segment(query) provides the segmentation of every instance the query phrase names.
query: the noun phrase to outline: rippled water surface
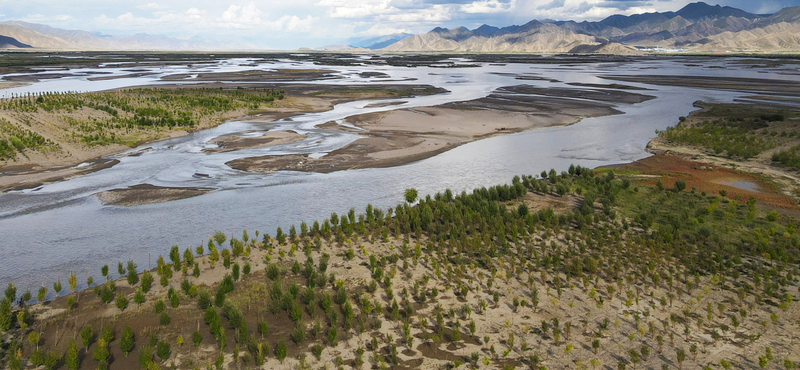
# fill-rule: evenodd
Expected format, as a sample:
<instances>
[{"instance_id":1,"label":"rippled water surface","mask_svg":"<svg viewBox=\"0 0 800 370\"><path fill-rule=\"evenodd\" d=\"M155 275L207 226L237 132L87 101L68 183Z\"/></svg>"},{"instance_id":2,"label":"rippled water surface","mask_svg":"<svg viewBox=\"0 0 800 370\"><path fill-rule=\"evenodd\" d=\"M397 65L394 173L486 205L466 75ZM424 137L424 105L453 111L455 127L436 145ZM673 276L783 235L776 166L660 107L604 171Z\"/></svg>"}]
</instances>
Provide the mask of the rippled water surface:
<instances>
[{"instance_id":1,"label":"rippled water surface","mask_svg":"<svg viewBox=\"0 0 800 370\"><path fill-rule=\"evenodd\" d=\"M217 229L239 236L243 229L274 232L276 227L325 218L332 212L345 212L351 207L361 210L368 204L387 208L401 201L404 188L415 187L424 195L449 188L457 192L508 182L516 174L534 174L552 168L563 170L572 163L590 167L633 161L648 156L644 149L657 130L665 129L693 110L693 101L730 101L745 93L627 83L653 90L641 92L657 98L636 105L619 104L616 108L625 114L586 119L572 126L536 130L477 141L425 160L398 167L344 171L327 174L280 172L272 174L251 174L230 169L224 163L237 158L271 154L310 153L321 156L358 138L355 134L319 129L314 126L356 114L469 100L484 97L498 87L525 84L547 87L578 87L566 85L571 82L608 84L614 82L599 77L605 75L665 74L799 79L773 70L750 68L723 61L708 61L701 67L685 65L679 60L644 60L633 63L601 63L577 65L486 64L478 68L382 67L323 67L292 61L271 62L253 66L250 60L222 60L213 65L148 67L156 75L101 81L87 80L97 69L72 70L79 76L48 80L23 87L0 91L0 96L37 91L92 91L138 85L158 85L160 76L178 73L224 72L273 68L323 68L336 70L343 78L316 82L330 84L428 84L449 90L448 94L400 99L406 103L381 107L365 107L376 100L340 104L328 112L301 115L273 123L231 122L183 137L145 145L131 151L152 148L139 156L121 157L119 165L84 176L30 190L0 194L0 254L0 286L14 280L22 290L49 284L75 270L84 282L87 275L99 276L99 266L133 259L142 268L176 243L182 249L199 244ZM162 186L210 187L219 190L202 196L166 203L127 207L102 206L93 193L144 183ZM293 129L309 138L287 145L212 154L201 152L214 137L237 132ZM391 83L357 76L364 71L378 71L391 75ZM514 74L529 74L559 81L517 80ZM119 75L131 73L105 66L101 71Z\"/></svg>"}]
</instances>

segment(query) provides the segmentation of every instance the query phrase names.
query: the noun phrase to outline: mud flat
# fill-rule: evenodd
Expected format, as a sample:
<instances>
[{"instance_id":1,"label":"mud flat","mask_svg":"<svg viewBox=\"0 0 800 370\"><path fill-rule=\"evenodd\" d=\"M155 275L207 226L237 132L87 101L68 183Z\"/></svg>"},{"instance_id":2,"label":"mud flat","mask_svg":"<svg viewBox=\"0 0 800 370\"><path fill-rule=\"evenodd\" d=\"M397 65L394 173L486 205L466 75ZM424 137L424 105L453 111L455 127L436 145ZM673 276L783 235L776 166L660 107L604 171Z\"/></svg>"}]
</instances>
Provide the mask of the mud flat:
<instances>
[{"instance_id":1,"label":"mud flat","mask_svg":"<svg viewBox=\"0 0 800 370\"><path fill-rule=\"evenodd\" d=\"M644 75L640 76L599 76L602 78L618 81L641 83L669 86L691 87L743 91L753 91L779 93L783 95L791 95L796 96L800 95L800 84L793 81L770 79L743 78L723 77L697 76L675 76L653 75Z\"/></svg>"},{"instance_id":2,"label":"mud flat","mask_svg":"<svg viewBox=\"0 0 800 370\"><path fill-rule=\"evenodd\" d=\"M234 134L224 135L211 140L210 143L216 144L219 148L208 148L203 150L204 152L213 153L236 151L244 149L265 147L293 143L307 138L306 135L299 134L291 130L277 131L267 132L259 136L243 136L249 132L245 132Z\"/></svg>"},{"instance_id":3,"label":"mud flat","mask_svg":"<svg viewBox=\"0 0 800 370\"><path fill-rule=\"evenodd\" d=\"M244 82L279 81L312 81L341 78L337 71L324 69L280 69L272 71L252 71L208 73L192 74L175 74L162 77L161 80L168 81L174 81L187 80L208 82L219 81Z\"/></svg>"},{"instance_id":4,"label":"mud flat","mask_svg":"<svg viewBox=\"0 0 800 370\"><path fill-rule=\"evenodd\" d=\"M141 184L122 189L117 189L106 191L96 194L97 198L105 205L121 206L125 207L165 202L193 197L205 194L214 190L213 189L197 188L161 187L148 184Z\"/></svg>"},{"instance_id":5,"label":"mud flat","mask_svg":"<svg viewBox=\"0 0 800 370\"><path fill-rule=\"evenodd\" d=\"M347 169L387 167L405 164L430 157L466 143L495 135L519 132L532 129L573 124L584 118L621 113L609 103L636 103L651 99L650 96L618 91L594 90L586 92L569 89L540 89L523 85L502 88L487 97L465 102L451 103L439 106L397 110L349 117L344 122L362 129L355 132L364 137L344 147L317 158L301 155L267 156L238 159L227 163L232 168L246 171L267 173L284 170L327 173ZM325 128L353 130L347 127L328 124Z\"/></svg>"},{"instance_id":6,"label":"mud flat","mask_svg":"<svg viewBox=\"0 0 800 370\"><path fill-rule=\"evenodd\" d=\"M96 158L75 166L49 168L45 169L39 166L33 165L28 165L8 166L0 170L0 192L35 188L45 184L61 181L80 176L93 172L112 167L120 162L119 160L108 158Z\"/></svg>"}]
</instances>

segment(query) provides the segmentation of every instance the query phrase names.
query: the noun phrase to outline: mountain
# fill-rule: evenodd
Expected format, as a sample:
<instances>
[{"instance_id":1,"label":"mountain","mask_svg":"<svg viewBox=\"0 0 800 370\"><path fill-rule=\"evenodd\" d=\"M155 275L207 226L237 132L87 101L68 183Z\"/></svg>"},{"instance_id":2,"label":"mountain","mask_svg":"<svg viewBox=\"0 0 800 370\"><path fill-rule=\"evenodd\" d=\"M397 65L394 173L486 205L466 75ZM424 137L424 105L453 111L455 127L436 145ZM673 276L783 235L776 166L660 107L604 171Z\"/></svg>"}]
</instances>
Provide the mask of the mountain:
<instances>
[{"instance_id":1,"label":"mountain","mask_svg":"<svg viewBox=\"0 0 800 370\"><path fill-rule=\"evenodd\" d=\"M11 37L4 36L0 36L0 48L31 48L31 46L20 42L17 40Z\"/></svg>"},{"instance_id":2,"label":"mountain","mask_svg":"<svg viewBox=\"0 0 800 370\"><path fill-rule=\"evenodd\" d=\"M597 22L553 21L531 21L521 26L497 27L483 25L473 30L462 27L451 29L437 27L425 34L408 37L388 46L383 50L392 51L502 52L625 53L636 53L638 49L654 47L695 51L726 50L735 51L789 51L800 50L800 16L800 7L786 8L774 14L754 14L727 6L714 5L698 2L689 4L677 11L648 13L632 15L613 15Z\"/></svg>"},{"instance_id":3,"label":"mountain","mask_svg":"<svg viewBox=\"0 0 800 370\"><path fill-rule=\"evenodd\" d=\"M483 26L471 31L463 27L452 29L437 28L425 34L408 37L383 49L389 51L442 51L465 52L526 52L539 53L553 51L560 51L565 52L584 44L597 44L593 36L576 33L553 24L542 23L538 21L532 21L522 26L514 26L503 28Z\"/></svg>"},{"instance_id":4,"label":"mountain","mask_svg":"<svg viewBox=\"0 0 800 370\"><path fill-rule=\"evenodd\" d=\"M46 49L71 50L207 50L230 49L232 44L194 38L187 40L183 40L162 36L155 36L142 33L129 36L112 36L78 30L68 30L51 27L46 25L17 21L0 22L0 48L20 48L24 47Z\"/></svg>"},{"instance_id":5,"label":"mountain","mask_svg":"<svg viewBox=\"0 0 800 370\"><path fill-rule=\"evenodd\" d=\"M384 48L400 40L414 35L407 33L396 33L394 34L386 35L378 37L362 38L351 38L348 42L348 46L352 48L379 49Z\"/></svg>"}]
</instances>

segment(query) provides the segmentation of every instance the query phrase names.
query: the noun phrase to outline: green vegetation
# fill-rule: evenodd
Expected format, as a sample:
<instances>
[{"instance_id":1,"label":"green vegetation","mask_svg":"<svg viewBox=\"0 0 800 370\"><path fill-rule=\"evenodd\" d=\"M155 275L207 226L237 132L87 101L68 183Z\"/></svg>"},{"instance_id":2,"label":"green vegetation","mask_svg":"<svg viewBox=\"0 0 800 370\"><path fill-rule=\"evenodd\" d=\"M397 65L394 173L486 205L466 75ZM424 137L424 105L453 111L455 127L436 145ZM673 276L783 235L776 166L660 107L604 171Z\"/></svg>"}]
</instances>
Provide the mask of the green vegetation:
<instances>
[{"instance_id":1,"label":"green vegetation","mask_svg":"<svg viewBox=\"0 0 800 370\"><path fill-rule=\"evenodd\" d=\"M58 145L36 133L19 125L13 124L4 118L0 118L0 161L14 159L18 153L24 154L25 149L32 150L56 149Z\"/></svg>"},{"instance_id":2,"label":"green vegetation","mask_svg":"<svg viewBox=\"0 0 800 370\"><path fill-rule=\"evenodd\" d=\"M774 153L772 157L772 161L780 163L796 171L800 171L800 144L781 151Z\"/></svg>"},{"instance_id":3,"label":"green vegetation","mask_svg":"<svg viewBox=\"0 0 800 370\"><path fill-rule=\"evenodd\" d=\"M179 354L182 368L222 366L227 354L237 353L227 367L277 367L279 362L294 366L308 349L321 367L326 347L336 347L330 357L339 365L372 361L373 367L418 366L401 359L427 357L441 364L500 367L513 363L528 368L597 366L604 363L630 369L669 367L699 368L737 361L733 366L751 368L772 358L771 350L787 339L779 334L797 331L796 312L800 250L797 220L758 210L754 201L742 202L689 190L684 182L650 187L610 171L599 173L574 165L567 171L515 177L511 184L454 194L450 190L430 196L402 198L407 201L386 210L369 207L361 214L348 210L281 235L281 241L262 232L237 238L216 232L200 250L216 251L230 263L215 264L212 255L181 257L173 247L170 259L159 258L156 270L167 288L151 290L142 310L117 308L103 297L135 295L144 279L130 279L121 271L120 288L111 282L97 287L98 297L81 298L81 312L113 312L121 318L113 324L96 319L71 330L45 321L23 328L25 307L9 308L9 332L24 358L40 358L42 353L62 354L66 351L45 341L42 351L22 340L32 330L67 330L66 336L81 338L87 366L135 366L133 359L108 357L108 347L134 353L144 367L168 367ZM731 351L730 341L760 349L751 362L746 362ZM223 278L205 286L188 273L196 265ZM104 325L145 322L141 327L125 328L116 340ZM234 266L253 264L253 270L234 279ZM358 336L359 348L342 349L354 336ZM451 349L466 347L475 355L461 355ZM71 311L51 319L71 322ZM90 326L103 327L98 339ZM194 346L180 345L191 335Z\"/></svg>"},{"instance_id":4,"label":"green vegetation","mask_svg":"<svg viewBox=\"0 0 800 370\"><path fill-rule=\"evenodd\" d=\"M168 130L192 130L219 119L221 114L241 109L256 110L284 97L284 93L279 90L247 88L228 89L196 88L164 89L160 88L143 88L91 93L48 93L17 96L0 101L0 112L11 113L21 124L14 124L4 120L0 121L0 159L13 158L16 152L21 152L25 149L39 150L57 145L31 130L22 128L22 124L30 125L43 119L63 131L60 135L69 141L89 146L100 146L114 144L134 146L146 139L153 133Z\"/></svg>"},{"instance_id":5,"label":"green vegetation","mask_svg":"<svg viewBox=\"0 0 800 370\"><path fill-rule=\"evenodd\" d=\"M766 136L760 131L768 127L768 121L781 121L785 118L779 114L769 116L727 118L723 117L713 120L707 120L689 125L683 124L658 132L659 136L671 142L677 142L709 148L719 155L723 154L729 157L748 159L779 145L778 141Z\"/></svg>"}]
</instances>

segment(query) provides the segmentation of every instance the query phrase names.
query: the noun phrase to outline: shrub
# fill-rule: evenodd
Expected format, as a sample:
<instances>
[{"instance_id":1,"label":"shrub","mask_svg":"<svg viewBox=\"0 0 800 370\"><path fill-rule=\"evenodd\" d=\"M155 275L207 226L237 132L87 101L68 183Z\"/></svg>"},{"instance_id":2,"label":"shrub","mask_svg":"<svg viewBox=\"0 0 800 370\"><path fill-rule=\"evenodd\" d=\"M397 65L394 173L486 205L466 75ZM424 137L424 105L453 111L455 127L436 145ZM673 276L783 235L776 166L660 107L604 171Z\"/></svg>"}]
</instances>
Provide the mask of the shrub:
<instances>
[{"instance_id":1,"label":"shrub","mask_svg":"<svg viewBox=\"0 0 800 370\"><path fill-rule=\"evenodd\" d=\"M158 341L156 348L156 352L159 358L163 361L164 361L170 357L171 351L169 342L163 339Z\"/></svg>"},{"instance_id":2,"label":"shrub","mask_svg":"<svg viewBox=\"0 0 800 370\"><path fill-rule=\"evenodd\" d=\"M280 340L276 346L275 348L275 352L276 358L282 362L286 357L288 353L287 347L285 342L284 340Z\"/></svg>"}]
</instances>

